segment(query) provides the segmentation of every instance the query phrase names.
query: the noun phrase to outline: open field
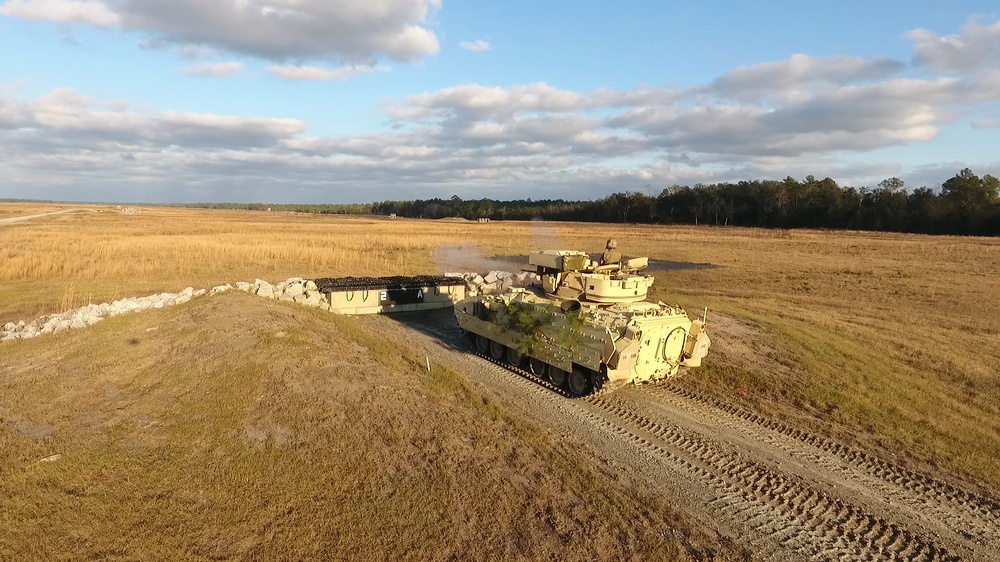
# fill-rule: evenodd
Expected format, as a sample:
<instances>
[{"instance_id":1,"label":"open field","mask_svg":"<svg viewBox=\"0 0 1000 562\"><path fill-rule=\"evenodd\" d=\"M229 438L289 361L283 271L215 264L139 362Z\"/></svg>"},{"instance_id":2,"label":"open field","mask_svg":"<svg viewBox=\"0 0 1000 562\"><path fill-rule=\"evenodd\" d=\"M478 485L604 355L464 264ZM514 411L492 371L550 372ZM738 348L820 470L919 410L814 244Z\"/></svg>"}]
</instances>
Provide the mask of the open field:
<instances>
[{"instance_id":1,"label":"open field","mask_svg":"<svg viewBox=\"0 0 1000 562\"><path fill-rule=\"evenodd\" d=\"M571 512L570 528L589 530L607 546L602 558L633 551L653 558L685 551L694 558L744 556L721 537L695 533L662 497L647 497L626 482L599 479L601 468L561 446L553 434L484 401L458 371L423 374L405 359L388 366L363 324L245 302L238 296L141 316L109 320L89 330L0 347L4 362L0 455L12 472L4 476L4 495L22 503L5 506L5 528L39 534L40 518L58 512L63 531L74 540L61 546L114 554L122 544L93 542L99 529L75 528L70 505L83 506L96 521L123 497L107 482L125 480L137 496L127 526L154 519L161 539L190 517L158 518L150 510L166 501L176 513L194 513L203 501L214 507L198 525L205 536L182 535L177 543L160 545L164 552L184 550L190 558L266 554L305 528L310 508L289 491L258 484L285 473L303 484L296 492L352 505L352 490L388 511L405 510L417 499L487 486L430 510L414 536L427 537L490 512L473 497L511 498L505 513L549 513L556 523ZM475 247L488 256L520 255L539 246L596 250L612 235L627 255L712 264L717 268L660 272L654 297L721 312L713 350L704 367L686 374L677 386L837 439L973 490L1000 493L1000 327L1000 240L843 232L534 223L416 221L154 208L134 217L86 212L0 227L0 324L116 298L259 278L275 281L290 277L438 273L434 250L444 245ZM302 443L329 443L327 415L342 407L352 420L379 420L375 426L337 422L346 444L377 440L383 453L407 446L438 455L371 459L361 450L333 459ZM462 456L479 470L439 464L459 451L434 439L465 426L472 441L492 439L488 456ZM565 546L572 533L551 544L523 529L511 515L500 527L526 536L521 544L492 546L513 555L543 556ZM345 400L323 374L348 368L367 384L397 389L374 401L372 391ZM505 463L516 473L556 466L559 474L529 479L542 493L533 501L486 468ZM414 497L371 499L381 483L415 466ZM333 529L351 528L367 516L359 505L342 517L326 513L308 532L328 538ZM351 349L343 364L315 364L315 349ZM426 552L435 559L468 547L470 539L454 529L446 551ZM420 426L401 436L386 411L403 411ZM372 464L386 469L359 483L339 479ZM584 489L601 502L574 507L560 501ZM78 453L54 464L32 464L56 450ZM199 475L181 496L170 491L187 473ZM226 317L219 303L237 303L246 317ZM674 529L666 542L643 532L646 527ZM354 548L369 535L339 536L340 546ZM249 498L235 486L239 482L258 482ZM512 442L532 444L523 456L510 452ZM405 398L414 391L435 398L430 404ZM458 505L473 511L459 518L450 512ZM24 547L4 537L0 549ZM238 356L243 369L226 368ZM261 545L250 539L269 532Z\"/></svg>"}]
</instances>

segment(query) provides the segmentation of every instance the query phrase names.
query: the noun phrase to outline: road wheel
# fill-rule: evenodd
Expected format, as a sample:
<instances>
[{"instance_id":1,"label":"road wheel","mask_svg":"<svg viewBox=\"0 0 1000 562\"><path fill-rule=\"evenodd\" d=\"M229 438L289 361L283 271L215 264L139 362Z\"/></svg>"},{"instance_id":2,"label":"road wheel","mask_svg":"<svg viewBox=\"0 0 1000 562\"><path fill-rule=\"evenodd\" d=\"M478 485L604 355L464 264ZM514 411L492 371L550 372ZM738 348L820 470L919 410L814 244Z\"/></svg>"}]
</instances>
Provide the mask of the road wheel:
<instances>
[{"instance_id":1,"label":"road wheel","mask_svg":"<svg viewBox=\"0 0 1000 562\"><path fill-rule=\"evenodd\" d=\"M566 387L568 392L575 397L579 397L588 393L591 387L591 377L589 372L581 368L577 367L572 370L568 375Z\"/></svg>"},{"instance_id":2,"label":"road wheel","mask_svg":"<svg viewBox=\"0 0 1000 562\"><path fill-rule=\"evenodd\" d=\"M567 372L563 370L556 367L550 365L547 370L549 379L552 384L558 387L562 387L565 385L567 378Z\"/></svg>"},{"instance_id":3,"label":"road wheel","mask_svg":"<svg viewBox=\"0 0 1000 562\"><path fill-rule=\"evenodd\" d=\"M529 369L532 374L541 378L546 379L547 377L546 370L547 364L538 359L534 358L529 358Z\"/></svg>"},{"instance_id":4,"label":"road wheel","mask_svg":"<svg viewBox=\"0 0 1000 562\"><path fill-rule=\"evenodd\" d=\"M488 352L491 343L489 339L482 335L476 335L475 342L476 348L480 353L484 353Z\"/></svg>"},{"instance_id":5,"label":"road wheel","mask_svg":"<svg viewBox=\"0 0 1000 562\"><path fill-rule=\"evenodd\" d=\"M509 364L518 368L521 364L523 359L523 355L513 348L507 348L506 353L506 359Z\"/></svg>"},{"instance_id":6,"label":"road wheel","mask_svg":"<svg viewBox=\"0 0 1000 562\"><path fill-rule=\"evenodd\" d=\"M502 344L492 340L489 344L489 350L490 356L494 359L498 361L502 361L506 354L506 347Z\"/></svg>"}]
</instances>

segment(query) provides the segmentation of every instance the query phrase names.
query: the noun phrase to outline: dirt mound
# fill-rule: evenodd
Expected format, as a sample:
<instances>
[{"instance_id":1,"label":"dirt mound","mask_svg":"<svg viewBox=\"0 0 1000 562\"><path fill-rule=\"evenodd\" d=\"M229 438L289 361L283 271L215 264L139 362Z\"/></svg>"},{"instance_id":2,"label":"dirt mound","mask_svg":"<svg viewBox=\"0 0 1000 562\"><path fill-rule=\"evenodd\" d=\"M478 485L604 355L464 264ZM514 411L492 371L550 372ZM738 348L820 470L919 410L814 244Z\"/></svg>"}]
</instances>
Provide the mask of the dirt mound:
<instances>
[{"instance_id":1,"label":"dirt mound","mask_svg":"<svg viewBox=\"0 0 1000 562\"><path fill-rule=\"evenodd\" d=\"M372 334L354 319L237 293L103 322L93 328L10 345L0 373L0 509L6 522L0 532L0 559L136 557L203 559L589 559L702 559L722 552L718 541L692 531L669 505L605 474L591 459L563 446L549 430L515 418L477 392L461 375L411 356L408 348Z\"/></svg>"}]
</instances>

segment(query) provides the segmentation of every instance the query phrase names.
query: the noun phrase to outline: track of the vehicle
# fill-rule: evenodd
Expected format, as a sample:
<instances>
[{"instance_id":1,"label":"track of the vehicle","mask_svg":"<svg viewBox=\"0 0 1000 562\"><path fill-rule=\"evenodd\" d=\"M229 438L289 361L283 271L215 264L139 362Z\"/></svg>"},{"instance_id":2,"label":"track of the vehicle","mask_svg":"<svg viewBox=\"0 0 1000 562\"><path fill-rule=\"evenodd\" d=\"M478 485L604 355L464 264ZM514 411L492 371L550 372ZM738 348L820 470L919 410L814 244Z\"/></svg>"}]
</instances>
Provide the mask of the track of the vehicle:
<instances>
[{"instance_id":1,"label":"track of the vehicle","mask_svg":"<svg viewBox=\"0 0 1000 562\"><path fill-rule=\"evenodd\" d=\"M850 447L823 437L680 387L669 381L663 384L651 386L649 390L659 398L678 406L691 408L693 404L702 415L738 431L752 424L767 430L754 432L754 436L794 456L808 456L807 460L814 462L826 469L841 472L854 478L867 476L866 483L878 489L881 494L889 494L892 500L909 504L920 510L923 516L933 515L957 532L969 539L1000 546L1000 499L967 491L950 484L890 462L858 449ZM789 439L815 449L811 454L807 448L788 446Z\"/></svg>"},{"instance_id":2,"label":"track of the vehicle","mask_svg":"<svg viewBox=\"0 0 1000 562\"><path fill-rule=\"evenodd\" d=\"M755 529L765 543L775 543L784 548L791 548L814 559L937 561L962 560L959 556L926 537L833 496L795 475L774 470L696 433L642 416L614 399L614 393L604 390L581 399L614 418L587 413L585 418L627 440L650 456L662 458L697 477L701 481L719 492L711 506ZM686 399L702 406L704 410L718 409L711 419L724 423L727 416L738 418L742 423L727 423L734 429L741 429L750 423L795 439L848 462L874 479L907 489L908 494L893 494L897 499L931 511L955 531L973 540L997 541L996 502L965 491L827 439L685 391L668 381L645 388L661 397ZM481 358L565 398L570 397L564 390L522 368L514 366L475 351ZM957 517L954 510L935 508L942 502L982 517ZM827 462L825 468L836 468L837 462Z\"/></svg>"},{"instance_id":3,"label":"track of the vehicle","mask_svg":"<svg viewBox=\"0 0 1000 562\"><path fill-rule=\"evenodd\" d=\"M583 435L590 435L596 448L625 469L659 479L666 477L695 509L742 535L762 559L942 561L963 560L997 560L1000 546L997 500L963 489L884 460L876 456L683 389L672 380L618 392L603 391L577 400L567 400L566 392L530 372L469 350L489 363L476 368L458 352L450 358L495 382L489 384L530 404L536 415L577 422ZM456 333L438 328L424 331L452 340Z\"/></svg>"}]
</instances>

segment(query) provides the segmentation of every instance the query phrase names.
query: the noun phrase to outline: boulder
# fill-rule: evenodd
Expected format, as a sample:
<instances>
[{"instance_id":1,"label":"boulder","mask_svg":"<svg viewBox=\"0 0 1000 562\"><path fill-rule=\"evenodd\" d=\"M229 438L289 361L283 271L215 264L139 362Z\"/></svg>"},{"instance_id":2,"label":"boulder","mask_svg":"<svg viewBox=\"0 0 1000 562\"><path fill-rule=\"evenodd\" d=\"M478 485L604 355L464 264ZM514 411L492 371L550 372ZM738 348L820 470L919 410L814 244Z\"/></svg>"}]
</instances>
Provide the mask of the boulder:
<instances>
[{"instance_id":1,"label":"boulder","mask_svg":"<svg viewBox=\"0 0 1000 562\"><path fill-rule=\"evenodd\" d=\"M305 290L302 284L294 283L295 284L290 284L284 289L283 294L285 296L292 297L292 298L300 296L304 294Z\"/></svg>"},{"instance_id":2,"label":"boulder","mask_svg":"<svg viewBox=\"0 0 1000 562\"><path fill-rule=\"evenodd\" d=\"M244 292L249 292L251 288L251 283L241 281L236 283L236 289L237 289Z\"/></svg>"},{"instance_id":3,"label":"boulder","mask_svg":"<svg viewBox=\"0 0 1000 562\"><path fill-rule=\"evenodd\" d=\"M316 291L319 289L318 288L314 281L310 280L307 280L304 285L306 291Z\"/></svg>"},{"instance_id":4,"label":"boulder","mask_svg":"<svg viewBox=\"0 0 1000 562\"><path fill-rule=\"evenodd\" d=\"M267 298L271 298L272 300L275 296L273 289L269 284L265 286L261 286L256 289L255 294L262 297Z\"/></svg>"},{"instance_id":5,"label":"boulder","mask_svg":"<svg viewBox=\"0 0 1000 562\"><path fill-rule=\"evenodd\" d=\"M495 283L499 278L496 271L491 271L484 277L484 281L485 283L490 284Z\"/></svg>"}]
</instances>

